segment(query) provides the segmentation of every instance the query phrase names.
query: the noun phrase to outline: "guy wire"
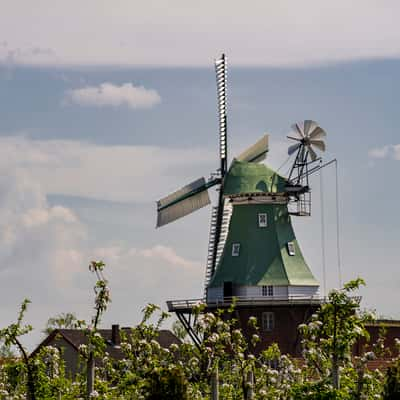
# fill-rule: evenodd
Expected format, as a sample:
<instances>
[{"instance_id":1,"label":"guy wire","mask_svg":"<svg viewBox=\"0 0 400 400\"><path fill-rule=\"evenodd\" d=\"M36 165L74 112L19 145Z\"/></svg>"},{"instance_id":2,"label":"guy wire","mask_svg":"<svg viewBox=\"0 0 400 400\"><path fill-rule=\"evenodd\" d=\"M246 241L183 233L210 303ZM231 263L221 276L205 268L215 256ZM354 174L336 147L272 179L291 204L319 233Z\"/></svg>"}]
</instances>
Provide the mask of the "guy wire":
<instances>
[{"instance_id":1,"label":"guy wire","mask_svg":"<svg viewBox=\"0 0 400 400\"><path fill-rule=\"evenodd\" d=\"M335 165L336 185L336 228L337 239L336 237L337 245L337 256L338 268L339 286L341 289L342 285L342 281L341 262L341 258L340 237L340 227L339 206L339 195L338 174L338 164L336 159L335 161Z\"/></svg>"},{"instance_id":2,"label":"guy wire","mask_svg":"<svg viewBox=\"0 0 400 400\"><path fill-rule=\"evenodd\" d=\"M319 170L320 174L320 200L321 206L320 204L321 212L321 252L322 258L323 280L323 285L324 297L328 296L327 295L326 288L326 264L325 243L325 225L324 206L323 185L323 173L322 168Z\"/></svg>"}]
</instances>

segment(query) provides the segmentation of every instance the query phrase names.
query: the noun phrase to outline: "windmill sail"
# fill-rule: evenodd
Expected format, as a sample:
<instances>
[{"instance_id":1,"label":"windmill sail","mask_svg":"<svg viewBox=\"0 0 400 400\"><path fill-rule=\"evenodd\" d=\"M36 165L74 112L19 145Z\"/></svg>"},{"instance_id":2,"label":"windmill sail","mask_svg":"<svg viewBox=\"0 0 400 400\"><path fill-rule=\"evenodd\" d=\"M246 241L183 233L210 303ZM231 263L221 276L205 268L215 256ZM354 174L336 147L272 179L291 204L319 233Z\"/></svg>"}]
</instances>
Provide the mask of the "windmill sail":
<instances>
[{"instance_id":1,"label":"windmill sail","mask_svg":"<svg viewBox=\"0 0 400 400\"><path fill-rule=\"evenodd\" d=\"M266 134L259 140L253 145L243 152L237 157L235 158L239 161L248 162L259 162L265 159L268 151L268 140L269 136Z\"/></svg>"},{"instance_id":2,"label":"windmill sail","mask_svg":"<svg viewBox=\"0 0 400 400\"><path fill-rule=\"evenodd\" d=\"M219 182L216 180L210 182L206 182L204 177L189 184L177 191L165 197L157 202L157 227L160 227L174 221L195 211L211 203L210 200L207 189L217 183Z\"/></svg>"},{"instance_id":3,"label":"windmill sail","mask_svg":"<svg viewBox=\"0 0 400 400\"><path fill-rule=\"evenodd\" d=\"M221 171L222 176L226 173L227 169L227 130L226 95L227 78L226 65L226 58L224 54L222 54L221 58L215 61L216 78L217 86L218 105L219 123L220 145L220 149Z\"/></svg>"}]
</instances>

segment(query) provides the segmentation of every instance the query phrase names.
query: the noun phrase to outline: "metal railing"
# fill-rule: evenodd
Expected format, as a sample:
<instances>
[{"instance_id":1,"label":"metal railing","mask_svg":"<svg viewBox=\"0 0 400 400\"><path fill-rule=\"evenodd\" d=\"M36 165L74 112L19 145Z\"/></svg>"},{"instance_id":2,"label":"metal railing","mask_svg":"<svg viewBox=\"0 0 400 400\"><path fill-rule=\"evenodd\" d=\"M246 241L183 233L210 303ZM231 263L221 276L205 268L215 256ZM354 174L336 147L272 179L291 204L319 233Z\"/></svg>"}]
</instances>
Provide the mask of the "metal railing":
<instances>
[{"instance_id":1,"label":"metal railing","mask_svg":"<svg viewBox=\"0 0 400 400\"><path fill-rule=\"evenodd\" d=\"M309 296L298 294L297 295L281 296L257 296L253 297L243 296L238 296L219 298L213 300L197 299L173 300L167 301L168 311L183 310L192 310L193 308L203 304L208 308L229 307L234 301L237 306L268 305L282 305L286 304L290 305L299 304L322 304L328 302L328 298L318 295ZM350 296L360 305L361 296Z\"/></svg>"},{"instance_id":2,"label":"metal railing","mask_svg":"<svg viewBox=\"0 0 400 400\"><path fill-rule=\"evenodd\" d=\"M205 299L196 299L174 300L167 301L167 305L170 312L179 309L191 309L203 303L208 308L224 307L228 306L234 302L237 306L250 305L259 305L266 304L264 305L283 304L314 304L326 302L326 299L318 295L309 296L303 295L292 295L288 296L258 296L254 297L242 296L225 297L206 301Z\"/></svg>"}]
</instances>

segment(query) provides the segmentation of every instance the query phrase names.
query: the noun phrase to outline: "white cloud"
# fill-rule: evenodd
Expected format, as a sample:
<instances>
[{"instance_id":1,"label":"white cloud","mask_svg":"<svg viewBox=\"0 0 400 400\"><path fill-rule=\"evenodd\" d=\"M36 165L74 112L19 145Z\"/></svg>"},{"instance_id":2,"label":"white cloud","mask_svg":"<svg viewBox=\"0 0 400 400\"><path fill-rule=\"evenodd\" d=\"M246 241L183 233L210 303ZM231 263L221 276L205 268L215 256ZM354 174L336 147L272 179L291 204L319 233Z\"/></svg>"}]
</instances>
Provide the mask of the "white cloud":
<instances>
[{"instance_id":1,"label":"white cloud","mask_svg":"<svg viewBox=\"0 0 400 400\"><path fill-rule=\"evenodd\" d=\"M107 147L68 141L35 141L20 137L0 138L0 309L0 327L9 323L15 318L18 304L26 297L32 300L27 320L37 328L37 333L26 339L30 348L38 338L47 318L63 311L74 311L81 318L88 318L91 312L93 278L86 269L91 259L102 259L107 263L106 276L110 281L113 300L104 323L118 322L129 325L139 320L141 308L149 302L165 305L165 300L176 296L176 281L182 286L178 295L192 297L194 292L201 296L201 284L204 273L202 263L179 255L171 245L158 244L147 246L132 247L132 243L108 244L113 237L113 233L103 240L89 236L89 229L72 209L59 205L49 205L46 195L65 184L69 188L65 193L80 195L90 194L103 197L112 192L115 199L152 199L156 191L166 189L156 185L155 174L164 173L164 178L169 177L165 170L177 154L184 159L171 164L180 170L185 160L184 151L174 150L164 152L160 149L149 147ZM188 157L200 164L204 163L204 153L189 153ZM119 186L135 187L132 192L118 190ZM146 162L152 155L156 156L152 166ZM136 179L145 173L146 179ZM139 233L144 236L149 235L148 231ZM103 167L98 160L106 160ZM108 218L113 215L111 206Z\"/></svg>"},{"instance_id":2,"label":"white cloud","mask_svg":"<svg viewBox=\"0 0 400 400\"><path fill-rule=\"evenodd\" d=\"M394 145L392 146L393 152L393 156L395 160L400 160L400 144L396 144L398 145Z\"/></svg>"},{"instance_id":3,"label":"white cloud","mask_svg":"<svg viewBox=\"0 0 400 400\"><path fill-rule=\"evenodd\" d=\"M110 286L112 291L113 303L110 312L121 316L121 320L139 316L139 310L150 301L163 307L167 299L202 297L202 287L204 276L204 263L180 256L173 248L163 245L158 245L141 249L123 246L98 247L93 253L97 259L102 259L108 267L107 276L110 280ZM129 316L125 306L129 300ZM136 315L131 314L136 309Z\"/></svg>"},{"instance_id":4,"label":"white cloud","mask_svg":"<svg viewBox=\"0 0 400 400\"><path fill-rule=\"evenodd\" d=\"M379 148L374 148L370 150L369 150L368 154L370 158L376 158L378 159L385 158L388 156L391 146L387 145L384 146Z\"/></svg>"},{"instance_id":5,"label":"white cloud","mask_svg":"<svg viewBox=\"0 0 400 400\"><path fill-rule=\"evenodd\" d=\"M181 177L187 178L188 164L190 160L190 168L194 169L196 174L208 174L212 169L215 163L215 157L213 153L203 149L166 149L154 146L108 146L92 144L78 141L60 140L32 140L21 137L0 137L0 166L12 165L18 170L32 175L39 181L45 192L115 201L154 201L169 192L177 189L176 185L182 185ZM197 179L198 175L189 178Z\"/></svg>"},{"instance_id":6,"label":"white cloud","mask_svg":"<svg viewBox=\"0 0 400 400\"><path fill-rule=\"evenodd\" d=\"M178 255L175 250L169 247L161 245L157 245L153 247L148 249L144 249L139 252L139 254L146 258L160 260L174 266L192 269L201 269L202 264L198 262L194 262L186 259Z\"/></svg>"},{"instance_id":7,"label":"white cloud","mask_svg":"<svg viewBox=\"0 0 400 400\"><path fill-rule=\"evenodd\" d=\"M71 210L61 206L55 206L50 208L33 208L29 209L26 213L21 216L22 221L24 226L28 228L48 224L52 219L62 221L65 223L71 223L78 222L78 220Z\"/></svg>"},{"instance_id":8,"label":"white cloud","mask_svg":"<svg viewBox=\"0 0 400 400\"><path fill-rule=\"evenodd\" d=\"M371 149L368 153L368 156L373 159L379 159L390 158L396 160L400 160L400 144L395 144L397 145L385 145L381 147Z\"/></svg>"},{"instance_id":9,"label":"white cloud","mask_svg":"<svg viewBox=\"0 0 400 400\"><path fill-rule=\"evenodd\" d=\"M171 246L157 245L147 248L134 248L122 245L106 246L95 248L90 246L86 227L72 210L61 206L51 206L47 203L45 193L32 175L20 172L16 174L10 169L0 168L0 308L1 312L0 327L8 324L15 319L18 305L25 297L31 299L32 303L27 314L27 319L36 329L36 333L25 338L25 342L30 348L39 341L40 331L49 317L64 311L76 312L80 318L88 318L92 310L94 277L88 272L87 267L91 259L103 259L107 265L105 276L109 279L113 301L104 320L108 325L115 322L130 325L138 321L140 317L140 309L149 302L158 303L163 307L165 300L176 297L176 281L182 285L179 295L192 297L192 293L200 291L203 274L202 264L180 256Z\"/></svg>"},{"instance_id":10,"label":"white cloud","mask_svg":"<svg viewBox=\"0 0 400 400\"><path fill-rule=\"evenodd\" d=\"M144 260L162 262L163 268L174 268L179 271L183 272L184 271L190 272L201 270L203 264L200 262L187 259L177 254L173 248L159 244L148 248L139 249L137 248L126 248L119 246L111 246L98 248L94 249L94 255L96 258L104 260L108 263L113 264L126 264L126 260L130 260L128 264L142 264ZM136 261L132 263L133 259Z\"/></svg>"},{"instance_id":11,"label":"white cloud","mask_svg":"<svg viewBox=\"0 0 400 400\"><path fill-rule=\"evenodd\" d=\"M70 263L69 251L80 247L79 243L86 235L85 229L73 212L65 207L58 206L50 207L47 203L46 198L39 184L27 174L19 172L17 173L1 168L0 195L0 270L33 268L38 275L46 274L49 282L57 285L60 278L68 271L74 271L74 265ZM59 257L59 251L65 251L66 257Z\"/></svg>"},{"instance_id":12,"label":"white cloud","mask_svg":"<svg viewBox=\"0 0 400 400\"><path fill-rule=\"evenodd\" d=\"M144 108L144 109L153 107L161 102L161 98L157 91L153 89L147 89L142 86L134 86L130 83L125 83L120 86L105 82L97 86L88 86L83 88L66 91L65 101L83 106L105 107L106 106L116 107L125 106L134 109Z\"/></svg>"},{"instance_id":13,"label":"white cloud","mask_svg":"<svg viewBox=\"0 0 400 400\"><path fill-rule=\"evenodd\" d=\"M209 65L213 58L224 49L235 64L284 66L293 65L307 65L373 58L399 57L400 27L395 17L400 13L400 2L392 0L381 2L374 0L337 0L329 3L316 0L305 0L298 2L283 0L274 2L262 0L252 1L251 6L244 2L204 0L195 4L182 0L166 3L153 0L138 3L127 0L117 0L117 7L114 2L103 2L100 7L97 0L61 2L55 11L52 0L42 0L24 8L28 11L22 14L20 2L13 0L3 0L0 18L0 37L6 38L7 47L0 49L0 58L5 59L10 49L20 49L15 61L20 63L75 64L152 65ZM42 52L39 57L33 52L25 49L36 48L56 50L57 57L50 57ZM73 26L75 29L59 29L63 26Z\"/></svg>"}]
</instances>

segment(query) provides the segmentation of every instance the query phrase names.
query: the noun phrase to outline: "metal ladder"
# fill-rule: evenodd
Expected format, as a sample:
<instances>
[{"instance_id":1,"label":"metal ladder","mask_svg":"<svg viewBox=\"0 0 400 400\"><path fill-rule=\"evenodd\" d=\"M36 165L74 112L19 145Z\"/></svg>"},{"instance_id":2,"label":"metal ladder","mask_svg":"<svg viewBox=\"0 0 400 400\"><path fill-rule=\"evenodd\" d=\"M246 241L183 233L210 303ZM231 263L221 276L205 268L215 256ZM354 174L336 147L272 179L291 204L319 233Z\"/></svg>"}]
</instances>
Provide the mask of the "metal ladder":
<instances>
[{"instance_id":1,"label":"metal ladder","mask_svg":"<svg viewBox=\"0 0 400 400\"><path fill-rule=\"evenodd\" d=\"M204 288L204 299L206 300L207 295L206 291L213 274L214 245L217 226L217 219L218 207L216 206L212 208L210 230L209 236L208 251ZM219 241L217 247L215 263L215 267L217 266L222 255L229 229L229 225L232 212L232 206L229 201L225 200L224 205L222 222Z\"/></svg>"}]
</instances>

